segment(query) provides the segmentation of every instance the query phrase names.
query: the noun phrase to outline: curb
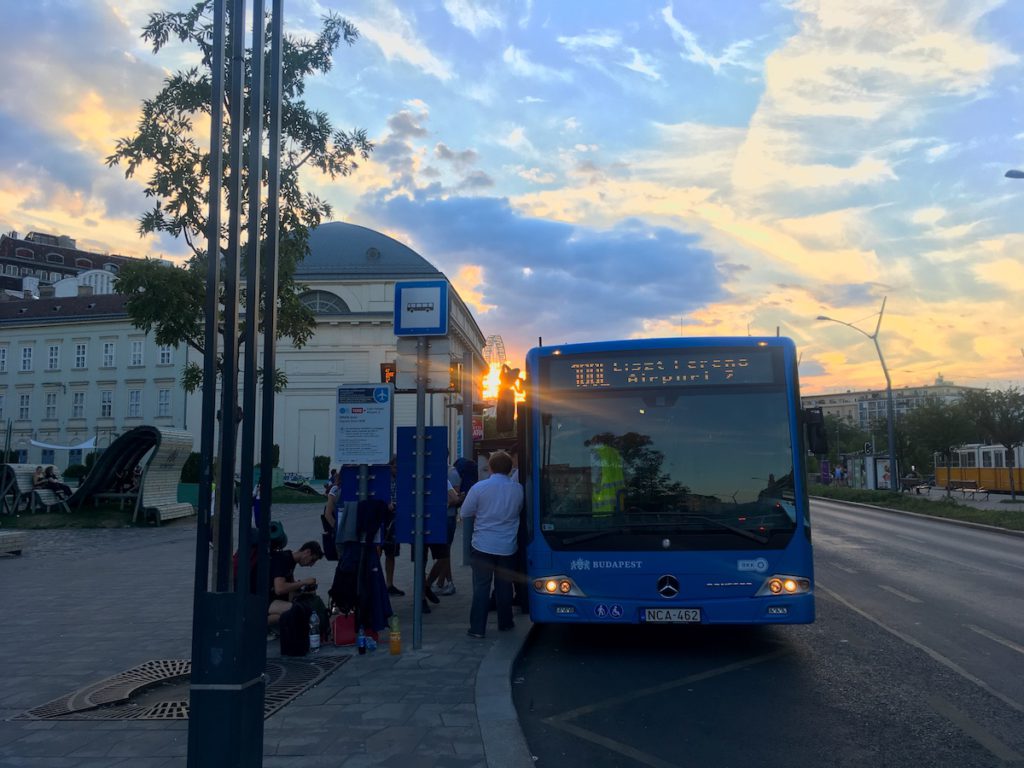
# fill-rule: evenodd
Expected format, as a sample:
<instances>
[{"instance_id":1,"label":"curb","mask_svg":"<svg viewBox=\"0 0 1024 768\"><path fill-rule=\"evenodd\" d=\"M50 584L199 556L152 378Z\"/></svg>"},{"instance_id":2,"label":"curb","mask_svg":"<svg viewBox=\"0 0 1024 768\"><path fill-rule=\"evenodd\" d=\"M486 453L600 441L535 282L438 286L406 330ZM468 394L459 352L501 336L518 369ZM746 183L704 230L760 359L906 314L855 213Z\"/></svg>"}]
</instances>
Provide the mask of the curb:
<instances>
[{"instance_id":1,"label":"curb","mask_svg":"<svg viewBox=\"0 0 1024 768\"><path fill-rule=\"evenodd\" d=\"M474 694L478 724L483 742L485 757L488 768L521 768L534 765L534 759L525 739L512 698L512 669L523 650L533 626L527 614L517 616L518 621L513 631L500 633L479 667L476 678Z\"/></svg>"},{"instance_id":2,"label":"curb","mask_svg":"<svg viewBox=\"0 0 1024 768\"><path fill-rule=\"evenodd\" d=\"M841 500L824 497L809 495L809 498L814 500L839 504L843 504L924 519L932 520L968 528L1003 534L1018 537L1024 537L1024 531L1014 530L986 524L967 521L892 508L857 502Z\"/></svg>"}]
</instances>

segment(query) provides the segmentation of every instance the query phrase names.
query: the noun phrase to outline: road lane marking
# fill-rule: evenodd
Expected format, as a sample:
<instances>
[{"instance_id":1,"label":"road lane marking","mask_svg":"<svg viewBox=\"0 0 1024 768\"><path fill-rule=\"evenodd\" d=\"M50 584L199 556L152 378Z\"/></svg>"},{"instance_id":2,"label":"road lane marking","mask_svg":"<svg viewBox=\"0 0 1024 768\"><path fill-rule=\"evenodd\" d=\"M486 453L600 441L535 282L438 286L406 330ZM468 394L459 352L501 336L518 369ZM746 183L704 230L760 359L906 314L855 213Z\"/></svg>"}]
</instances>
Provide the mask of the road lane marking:
<instances>
[{"instance_id":1,"label":"road lane marking","mask_svg":"<svg viewBox=\"0 0 1024 768\"><path fill-rule=\"evenodd\" d=\"M656 768L679 768L678 764L667 762L655 756L640 751L628 745L616 741L570 723L562 722L552 722L551 725L584 740L589 741L606 749L623 755L639 763Z\"/></svg>"},{"instance_id":2,"label":"road lane marking","mask_svg":"<svg viewBox=\"0 0 1024 768\"><path fill-rule=\"evenodd\" d=\"M612 707L646 696L663 692L733 672L789 654L790 650L786 648L781 648L776 651L740 661L675 680L581 707L556 715L543 718L542 722L582 739L623 755L637 762L656 768L679 768L678 764L667 762L658 757L638 750L630 746L567 721L602 709Z\"/></svg>"},{"instance_id":3,"label":"road lane marking","mask_svg":"<svg viewBox=\"0 0 1024 768\"><path fill-rule=\"evenodd\" d=\"M975 632L1007 647L1019 653L1024 654L1024 647L1010 640L1001 637L989 631L974 625L967 624L966 627Z\"/></svg>"},{"instance_id":4,"label":"road lane marking","mask_svg":"<svg viewBox=\"0 0 1024 768\"><path fill-rule=\"evenodd\" d=\"M832 566L849 574L854 575L859 573L856 569L836 563L831 563Z\"/></svg>"},{"instance_id":5,"label":"road lane marking","mask_svg":"<svg viewBox=\"0 0 1024 768\"><path fill-rule=\"evenodd\" d=\"M1010 697L994 689L987 683L969 672L952 660L921 642L901 631L889 626L879 619L854 605L837 593L817 581L816 590L823 592L844 606L865 618L906 643L922 651L939 663L998 699L1015 711L1024 714L1024 705Z\"/></svg>"},{"instance_id":6,"label":"road lane marking","mask_svg":"<svg viewBox=\"0 0 1024 768\"><path fill-rule=\"evenodd\" d=\"M951 703L935 695L926 695L925 700L934 711L947 719L959 728L968 736L976 741L1000 760L1007 762L1022 762L1024 758Z\"/></svg>"},{"instance_id":7,"label":"road lane marking","mask_svg":"<svg viewBox=\"0 0 1024 768\"><path fill-rule=\"evenodd\" d=\"M685 677L678 680L665 682L645 689L637 690L627 694L584 706L545 718L545 722L553 722L557 720L569 720L605 708L619 705L636 699L681 687L696 682L701 681L729 673L771 660L791 652L785 648L781 648L770 653L748 659L744 659L727 665Z\"/></svg>"},{"instance_id":8,"label":"road lane marking","mask_svg":"<svg viewBox=\"0 0 1024 768\"><path fill-rule=\"evenodd\" d=\"M879 584L878 587L910 603L921 604L921 600L906 593L900 591L890 586Z\"/></svg>"}]
</instances>

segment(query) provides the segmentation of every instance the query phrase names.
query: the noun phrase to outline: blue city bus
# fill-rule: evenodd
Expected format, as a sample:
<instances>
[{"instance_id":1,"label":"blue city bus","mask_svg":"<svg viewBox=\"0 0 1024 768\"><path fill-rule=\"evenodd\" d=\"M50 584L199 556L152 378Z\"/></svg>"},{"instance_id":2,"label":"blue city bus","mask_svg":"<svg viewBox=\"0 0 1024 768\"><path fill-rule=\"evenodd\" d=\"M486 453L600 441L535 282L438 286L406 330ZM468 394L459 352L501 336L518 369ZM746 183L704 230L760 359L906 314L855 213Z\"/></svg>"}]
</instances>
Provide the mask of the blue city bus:
<instances>
[{"instance_id":1,"label":"blue city bus","mask_svg":"<svg viewBox=\"0 0 1024 768\"><path fill-rule=\"evenodd\" d=\"M530 615L534 622L731 624L810 623L815 618L811 532L808 514L806 455L826 451L821 411L801 411L795 347L787 338L720 338L639 339L534 348L527 356L526 403L521 408L520 470L526 491L525 532Z\"/></svg>"}]
</instances>

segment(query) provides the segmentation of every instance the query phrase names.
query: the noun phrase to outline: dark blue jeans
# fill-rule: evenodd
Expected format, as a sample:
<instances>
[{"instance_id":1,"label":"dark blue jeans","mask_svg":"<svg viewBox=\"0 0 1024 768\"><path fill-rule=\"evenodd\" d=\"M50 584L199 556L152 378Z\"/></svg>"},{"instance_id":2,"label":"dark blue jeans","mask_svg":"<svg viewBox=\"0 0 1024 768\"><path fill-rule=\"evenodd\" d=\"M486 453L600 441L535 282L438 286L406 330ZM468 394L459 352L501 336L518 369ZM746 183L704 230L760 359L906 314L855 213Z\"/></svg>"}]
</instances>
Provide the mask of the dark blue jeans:
<instances>
[{"instance_id":1,"label":"dark blue jeans","mask_svg":"<svg viewBox=\"0 0 1024 768\"><path fill-rule=\"evenodd\" d=\"M473 576L473 594L470 619L470 632L484 636L486 628L492 581L493 580L499 629L510 629L513 625L512 599L513 591L512 577L514 573L515 555L497 555L482 552L473 548L471 552L471 565Z\"/></svg>"}]
</instances>

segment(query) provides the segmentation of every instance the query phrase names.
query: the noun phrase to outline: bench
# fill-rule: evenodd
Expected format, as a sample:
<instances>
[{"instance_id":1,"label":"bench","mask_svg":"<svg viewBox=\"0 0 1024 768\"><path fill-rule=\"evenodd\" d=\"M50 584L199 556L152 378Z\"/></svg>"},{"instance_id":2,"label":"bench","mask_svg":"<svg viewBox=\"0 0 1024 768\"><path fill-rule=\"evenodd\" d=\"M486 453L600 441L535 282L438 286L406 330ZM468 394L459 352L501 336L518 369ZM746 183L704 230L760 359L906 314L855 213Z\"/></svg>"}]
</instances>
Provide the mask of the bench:
<instances>
[{"instance_id":1,"label":"bench","mask_svg":"<svg viewBox=\"0 0 1024 768\"><path fill-rule=\"evenodd\" d=\"M26 533L22 531L0 531L0 553L7 553L20 556L27 539Z\"/></svg>"},{"instance_id":2,"label":"bench","mask_svg":"<svg viewBox=\"0 0 1024 768\"><path fill-rule=\"evenodd\" d=\"M949 491L959 490L965 499L969 493L972 498L976 498L978 494L984 494L987 501L989 494L989 490L979 486L978 481L974 480L950 480L946 488Z\"/></svg>"},{"instance_id":3,"label":"bench","mask_svg":"<svg viewBox=\"0 0 1024 768\"><path fill-rule=\"evenodd\" d=\"M0 512L11 514L43 512L56 511L70 512L67 501L59 498L56 492L47 488L33 488L33 479L36 465L26 464L4 464L0 470Z\"/></svg>"},{"instance_id":4,"label":"bench","mask_svg":"<svg viewBox=\"0 0 1024 768\"><path fill-rule=\"evenodd\" d=\"M932 487L926 483L919 477L905 477L900 480L901 491L912 491L918 495L923 493L928 494Z\"/></svg>"},{"instance_id":5,"label":"bench","mask_svg":"<svg viewBox=\"0 0 1024 768\"><path fill-rule=\"evenodd\" d=\"M177 492L182 467L190 454L192 445L192 437L190 433L174 430L160 430L160 440L144 468L139 483L139 498L135 510L135 518L158 525L168 520L195 515L195 507L190 503L177 501Z\"/></svg>"},{"instance_id":6,"label":"bench","mask_svg":"<svg viewBox=\"0 0 1024 768\"><path fill-rule=\"evenodd\" d=\"M138 497L138 492L101 492L93 494L92 498L95 506L101 502L112 501L116 501L121 510L132 507L137 503Z\"/></svg>"}]
</instances>

